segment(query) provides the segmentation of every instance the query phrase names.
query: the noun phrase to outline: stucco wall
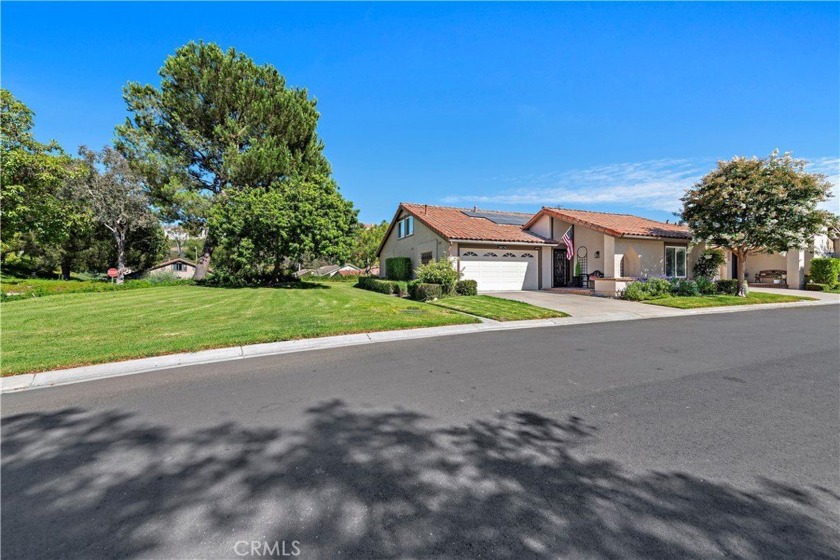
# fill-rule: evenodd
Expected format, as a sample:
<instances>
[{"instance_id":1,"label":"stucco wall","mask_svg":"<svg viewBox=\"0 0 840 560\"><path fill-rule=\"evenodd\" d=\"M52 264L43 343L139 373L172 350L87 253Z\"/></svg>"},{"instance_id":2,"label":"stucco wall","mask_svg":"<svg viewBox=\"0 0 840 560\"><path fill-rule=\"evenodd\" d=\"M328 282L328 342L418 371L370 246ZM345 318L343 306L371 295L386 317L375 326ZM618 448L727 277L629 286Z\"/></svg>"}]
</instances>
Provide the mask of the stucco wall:
<instances>
[{"instance_id":1,"label":"stucco wall","mask_svg":"<svg viewBox=\"0 0 840 560\"><path fill-rule=\"evenodd\" d=\"M184 265L184 270L178 271L174 270L174 265L171 264L164 267L151 270L148 273L149 276L154 276L166 274L167 275L172 275L178 278L185 279L189 279L193 277L195 272L195 267L188 265Z\"/></svg>"},{"instance_id":2,"label":"stucco wall","mask_svg":"<svg viewBox=\"0 0 840 560\"><path fill-rule=\"evenodd\" d=\"M775 253L763 253L761 254L748 256L745 265L745 270L748 275L748 281L754 282L756 273L766 270L787 270L787 258L785 254Z\"/></svg>"},{"instance_id":3,"label":"stucco wall","mask_svg":"<svg viewBox=\"0 0 840 560\"><path fill-rule=\"evenodd\" d=\"M550 221L550 216L542 215L528 230L540 236L547 238L551 238Z\"/></svg>"},{"instance_id":4,"label":"stucco wall","mask_svg":"<svg viewBox=\"0 0 840 560\"><path fill-rule=\"evenodd\" d=\"M438 235L415 217L414 222L414 234L401 239L397 238L398 228L394 227L387 239L380 254L380 277L386 277L387 259L393 257L408 257L412 259L412 268L416 269L421 263L421 255L425 252L431 252L434 259L438 259L446 255L449 250L449 242ZM397 219L401 219L409 214L403 211Z\"/></svg>"},{"instance_id":5,"label":"stucco wall","mask_svg":"<svg viewBox=\"0 0 840 560\"><path fill-rule=\"evenodd\" d=\"M615 244L615 253L625 255L625 277L650 277L663 275L665 271L664 266L665 248L666 242L659 240L649 240L617 238ZM680 245L678 242L672 245Z\"/></svg>"}]
</instances>

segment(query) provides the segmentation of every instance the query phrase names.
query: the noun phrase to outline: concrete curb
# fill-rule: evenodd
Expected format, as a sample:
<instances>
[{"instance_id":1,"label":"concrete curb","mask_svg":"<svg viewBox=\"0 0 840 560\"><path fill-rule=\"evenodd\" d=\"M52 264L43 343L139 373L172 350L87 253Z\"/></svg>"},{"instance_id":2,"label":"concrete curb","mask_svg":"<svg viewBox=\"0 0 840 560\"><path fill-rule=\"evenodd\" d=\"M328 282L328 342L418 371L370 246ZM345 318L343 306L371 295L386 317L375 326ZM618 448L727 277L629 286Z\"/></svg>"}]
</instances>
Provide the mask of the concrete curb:
<instances>
[{"instance_id":1,"label":"concrete curb","mask_svg":"<svg viewBox=\"0 0 840 560\"><path fill-rule=\"evenodd\" d=\"M768 304L758 304L733 307L718 307L687 310L668 308L660 308L649 316L628 312L616 312L590 316L503 322L487 322L459 325L366 333L230 347L87 366L0 378L0 393L62 385L191 365L203 364L305 351L462 334L533 328L562 326L725 313L833 305L839 305L837 301L818 300L814 301Z\"/></svg>"}]
</instances>

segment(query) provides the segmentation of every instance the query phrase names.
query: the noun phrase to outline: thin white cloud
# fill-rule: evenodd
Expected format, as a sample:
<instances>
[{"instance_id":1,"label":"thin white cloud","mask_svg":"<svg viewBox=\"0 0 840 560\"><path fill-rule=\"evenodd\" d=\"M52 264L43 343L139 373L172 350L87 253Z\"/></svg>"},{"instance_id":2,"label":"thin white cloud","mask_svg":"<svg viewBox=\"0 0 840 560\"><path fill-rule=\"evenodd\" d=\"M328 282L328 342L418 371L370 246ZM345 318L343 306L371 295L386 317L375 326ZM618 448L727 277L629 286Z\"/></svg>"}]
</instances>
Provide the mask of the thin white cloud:
<instances>
[{"instance_id":1,"label":"thin white cloud","mask_svg":"<svg viewBox=\"0 0 840 560\"><path fill-rule=\"evenodd\" d=\"M815 173L820 173L826 176L828 180L833 186L832 192L834 196L821 205L825 209L835 213L840 213L840 158L834 157L823 157L821 158L815 158L808 167L808 171Z\"/></svg>"},{"instance_id":2,"label":"thin white cloud","mask_svg":"<svg viewBox=\"0 0 840 560\"><path fill-rule=\"evenodd\" d=\"M662 159L639 162L615 163L596 167L497 180L504 185L502 191L497 194L452 195L443 199L446 203L576 206L609 205L622 204L637 208L670 212L678 212L681 208L681 198L685 192L715 165L715 161L695 159ZM833 183L836 197L840 180L840 158L825 157L812 160L807 170L826 174ZM827 208L836 210L838 198L834 198L826 203Z\"/></svg>"}]
</instances>

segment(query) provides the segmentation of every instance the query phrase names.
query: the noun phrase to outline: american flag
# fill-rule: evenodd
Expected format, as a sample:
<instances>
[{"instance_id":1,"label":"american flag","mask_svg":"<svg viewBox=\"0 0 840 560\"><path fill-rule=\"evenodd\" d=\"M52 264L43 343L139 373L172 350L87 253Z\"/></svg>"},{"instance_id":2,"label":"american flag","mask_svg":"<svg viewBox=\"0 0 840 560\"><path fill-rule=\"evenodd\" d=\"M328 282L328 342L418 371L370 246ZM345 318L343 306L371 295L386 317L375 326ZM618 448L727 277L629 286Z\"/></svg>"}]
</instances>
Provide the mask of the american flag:
<instances>
[{"instance_id":1,"label":"american flag","mask_svg":"<svg viewBox=\"0 0 840 560\"><path fill-rule=\"evenodd\" d=\"M563 236L561 238L567 249L567 259L570 260L574 257L574 245L572 236L573 226L570 226Z\"/></svg>"}]
</instances>

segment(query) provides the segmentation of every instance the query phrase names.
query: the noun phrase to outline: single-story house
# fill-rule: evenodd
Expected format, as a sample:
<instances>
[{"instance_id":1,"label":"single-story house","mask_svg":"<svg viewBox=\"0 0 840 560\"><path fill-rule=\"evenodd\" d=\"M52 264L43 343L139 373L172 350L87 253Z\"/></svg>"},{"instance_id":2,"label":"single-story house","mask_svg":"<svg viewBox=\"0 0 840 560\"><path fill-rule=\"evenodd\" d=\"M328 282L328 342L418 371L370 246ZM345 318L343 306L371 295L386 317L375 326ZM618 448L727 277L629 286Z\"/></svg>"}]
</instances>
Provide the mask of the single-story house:
<instances>
[{"instance_id":1,"label":"single-story house","mask_svg":"<svg viewBox=\"0 0 840 560\"><path fill-rule=\"evenodd\" d=\"M184 258L179 257L158 264L147 271L148 276L152 276L164 274L171 274L179 278L185 279L193 277L196 268L196 264Z\"/></svg>"},{"instance_id":2,"label":"single-story house","mask_svg":"<svg viewBox=\"0 0 840 560\"><path fill-rule=\"evenodd\" d=\"M410 257L414 268L433 259L449 258L465 279L477 280L479 291L535 290L576 287L594 290L597 294L614 295L636 278L660 275L689 278L700 247L690 246L691 235L687 227L675 223L661 222L631 215L545 207L535 214L459 208L422 204L400 203L378 251L382 276L387 276L387 259L393 257Z\"/></svg>"},{"instance_id":3,"label":"single-story house","mask_svg":"<svg viewBox=\"0 0 840 560\"><path fill-rule=\"evenodd\" d=\"M810 275L810 266L812 258L836 256L840 255L840 230L834 226L823 233L816 235L807 248L801 249L793 248L781 253L765 252L747 256L744 271L748 282L752 284L764 284L784 286L795 289L803 287L805 282L805 276ZM726 261L719 272L720 278L737 278L737 257L729 251L725 251Z\"/></svg>"},{"instance_id":4,"label":"single-story house","mask_svg":"<svg viewBox=\"0 0 840 560\"><path fill-rule=\"evenodd\" d=\"M337 274L342 276L359 275L363 272L361 269L351 264L339 265L332 264L330 265L326 265L313 269L302 269L294 273L295 276L300 277L307 276L332 277Z\"/></svg>"}]
</instances>

